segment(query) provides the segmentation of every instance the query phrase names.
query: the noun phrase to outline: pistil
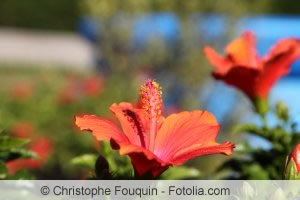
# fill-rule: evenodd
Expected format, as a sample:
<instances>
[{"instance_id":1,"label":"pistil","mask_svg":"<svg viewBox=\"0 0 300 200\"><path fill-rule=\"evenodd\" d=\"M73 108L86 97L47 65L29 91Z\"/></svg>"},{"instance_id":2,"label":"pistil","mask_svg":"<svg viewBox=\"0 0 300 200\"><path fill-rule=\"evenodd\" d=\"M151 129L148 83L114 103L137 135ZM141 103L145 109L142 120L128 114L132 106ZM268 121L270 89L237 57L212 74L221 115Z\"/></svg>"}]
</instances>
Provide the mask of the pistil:
<instances>
[{"instance_id":1,"label":"pistil","mask_svg":"<svg viewBox=\"0 0 300 200\"><path fill-rule=\"evenodd\" d=\"M157 125L158 121L162 114L163 107L162 92L161 88L159 84L152 80L148 80L145 84L141 86L140 94L141 96L141 108L145 111L148 118L150 122L150 128L149 135L150 133L149 140L149 150L152 151L154 150L154 142L156 137L157 131Z\"/></svg>"}]
</instances>

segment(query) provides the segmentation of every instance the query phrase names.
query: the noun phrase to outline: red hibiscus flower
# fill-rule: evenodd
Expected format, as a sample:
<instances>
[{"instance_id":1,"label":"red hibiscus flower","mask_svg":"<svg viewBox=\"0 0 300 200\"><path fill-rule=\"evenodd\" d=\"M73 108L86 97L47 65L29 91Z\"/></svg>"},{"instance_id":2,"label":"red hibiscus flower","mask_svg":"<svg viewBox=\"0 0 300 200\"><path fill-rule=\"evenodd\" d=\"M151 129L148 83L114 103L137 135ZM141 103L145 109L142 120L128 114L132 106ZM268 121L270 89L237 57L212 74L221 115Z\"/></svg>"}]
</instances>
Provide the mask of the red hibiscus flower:
<instances>
[{"instance_id":1,"label":"red hibiscus flower","mask_svg":"<svg viewBox=\"0 0 300 200\"><path fill-rule=\"evenodd\" d=\"M65 87L58 93L58 99L59 103L65 105L65 104L69 104L76 103L85 97L95 97L100 96L104 89L104 80L105 79L98 75L96 76L91 76L84 79L77 77L70 77L67 79Z\"/></svg>"},{"instance_id":2,"label":"red hibiscus flower","mask_svg":"<svg viewBox=\"0 0 300 200\"><path fill-rule=\"evenodd\" d=\"M226 53L225 57L218 54L215 50L210 47L205 47L204 51L208 59L216 68L212 75L218 80L223 80L224 82L241 90L253 101L260 99L266 100L273 85L283 76L289 73L292 63L296 61L300 56L300 40L295 38L289 38L279 41L266 56L261 58L256 51L256 40L255 35L251 32L245 32L241 37L236 39L227 46L225 51Z\"/></svg>"},{"instance_id":3,"label":"red hibiscus flower","mask_svg":"<svg viewBox=\"0 0 300 200\"><path fill-rule=\"evenodd\" d=\"M141 88L141 94L139 107L135 108L132 104L124 102L119 104L112 104L110 108L120 123L123 131L120 130L117 125L110 121L93 115L75 116L75 124L82 130L91 131L98 141L109 140L113 149L118 149L121 155L129 155L137 173L141 176L149 174L156 178L170 166L175 165L180 165L193 158L200 156L211 154L222 154L231 155L235 145L229 142L218 144L216 140L220 127L215 117L209 112L200 110L189 112L183 112L171 115L166 118L162 117L163 103L161 89L156 82L149 80Z\"/></svg>"}]
</instances>

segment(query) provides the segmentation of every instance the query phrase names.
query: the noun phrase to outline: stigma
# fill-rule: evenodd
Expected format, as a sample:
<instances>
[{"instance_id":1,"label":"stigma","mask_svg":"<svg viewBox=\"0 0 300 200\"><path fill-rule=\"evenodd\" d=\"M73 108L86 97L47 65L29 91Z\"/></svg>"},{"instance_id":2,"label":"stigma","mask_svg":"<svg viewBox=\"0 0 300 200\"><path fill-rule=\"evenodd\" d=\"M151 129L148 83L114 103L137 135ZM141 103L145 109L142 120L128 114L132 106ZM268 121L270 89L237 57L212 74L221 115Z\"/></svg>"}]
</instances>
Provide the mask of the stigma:
<instances>
[{"instance_id":1,"label":"stigma","mask_svg":"<svg viewBox=\"0 0 300 200\"><path fill-rule=\"evenodd\" d=\"M145 84L141 86L140 93L140 103L141 107L146 113L150 120L151 119L158 119L162 114L163 109L162 90L159 84L156 82L152 80L148 80Z\"/></svg>"}]
</instances>

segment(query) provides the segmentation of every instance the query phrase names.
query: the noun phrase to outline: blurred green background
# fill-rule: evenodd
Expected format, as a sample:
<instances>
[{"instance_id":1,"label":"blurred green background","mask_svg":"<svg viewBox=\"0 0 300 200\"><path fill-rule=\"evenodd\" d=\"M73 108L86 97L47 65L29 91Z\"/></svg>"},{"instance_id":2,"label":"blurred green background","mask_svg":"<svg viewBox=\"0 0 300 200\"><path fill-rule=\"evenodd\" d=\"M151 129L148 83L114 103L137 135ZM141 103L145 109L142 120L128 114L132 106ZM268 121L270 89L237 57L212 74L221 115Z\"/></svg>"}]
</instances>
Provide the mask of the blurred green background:
<instances>
[{"instance_id":1,"label":"blurred green background","mask_svg":"<svg viewBox=\"0 0 300 200\"><path fill-rule=\"evenodd\" d=\"M295 14L299 14L300 5L294 1L272 0L251 0L242 1L234 0L227 2L220 0L211 1L207 0L192 0L188 2L183 2L179 0L169 0L165 1L155 0L148 1L144 0L141 1L137 0L121 1L123 0L113 0L109 1L105 0L66 0L62 1L58 0L42 0L38 1L34 0L21 1L15 0L2 0L0 4L0 25L27 28L55 30L68 30L72 31L76 30L77 25L79 18L83 15L89 14L100 16L110 17L119 12L129 12L132 14L142 14L146 12L171 11L176 13L183 17L188 16L195 12L216 12L234 16L250 14L262 14L271 13L280 14L284 13Z\"/></svg>"}]
</instances>

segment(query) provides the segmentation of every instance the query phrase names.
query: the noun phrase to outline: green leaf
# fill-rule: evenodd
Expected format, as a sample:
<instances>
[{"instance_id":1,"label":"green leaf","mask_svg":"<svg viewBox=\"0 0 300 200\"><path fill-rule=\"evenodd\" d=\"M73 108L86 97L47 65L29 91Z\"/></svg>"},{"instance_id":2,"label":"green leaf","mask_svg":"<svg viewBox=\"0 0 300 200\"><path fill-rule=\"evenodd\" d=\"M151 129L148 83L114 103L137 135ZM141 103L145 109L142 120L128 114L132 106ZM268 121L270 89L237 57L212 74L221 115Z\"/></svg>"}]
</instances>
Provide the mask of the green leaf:
<instances>
[{"instance_id":1,"label":"green leaf","mask_svg":"<svg viewBox=\"0 0 300 200\"><path fill-rule=\"evenodd\" d=\"M89 168L94 168L95 166L96 161L98 156L94 154L85 154L74 158L71 160L71 164L74 165L81 166Z\"/></svg>"},{"instance_id":2,"label":"green leaf","mask_svg":"<svg viewBox=\"0 0 300 200\"><path fill-rule=\"evenodd\" d=\"M19 148L15 149L11 149L7 151L0 151L0 160L8 161L13 160L20 158L38 158L37 154L29 150L22 148Z\"/></svg>"},{"instance_id":3,"label":"green leaf","mask_svg":"<svg viewBox=\"0 0 300 200\"><path fill-rule=\"evenodd\" d=\"M22 148L18 148L16 149L11 149L10 153L11 152L12 153L18 154L21 156L19 157L26 158L38 158L38 155L34 152L33 152L30 150Z\"/></svg>"},{"instance_id":4,"label":"green leaf","mask_svg":"<svg viewBox=\"0 0 300 200\"><path fill-rule=\"evenodd\" d=\"M264 131L260 128L256 126L258 125L254 124L241 124L236 126L232 129L231 133L232 132L234 134L245 132L250 133L259 133L260 136L261 132L263 132Z\"/></svg>"},{"instance_id":5,"label":"green leaf","mask_svg":"<svg viewBox=\"0 0 300 200\"><path fill-rule=\"evenodd\" d=\"M30 142L30 140L24 139L14 138L7 136L3 136L1 137L0 138L0 151L3 151L8 150L14 148L19 148L24 146Z\"/></svg>"},{"instance_id":6,"label":"green leaf","mask_svg":"<svg viewBox=\"0 0 300 200\"><path fill-rule=\"evenodd\" d=\"M248 175L251 180L269 180L270 178L267 171L260 165L256 164L251 164L253 165L244 166L244 173Z\"/></svg>"},{"instance_id":7,"label":"green leaf","mask_svg":"<svg viewBox=\"0 0 300 200\"><path fill-rule=\"evenodd\" d=\"M17 172L14 176L10 176L9 179L14 180L33 180L37 178L30 172L26 170L21 170Z\"/></svg>"},{"instance_id":8,"label":"green leaf","mask_svg":"<svg viewBox=\"0 0 300 200\"><path fill-rule=\"evenodd\" d=\"M161 175L162 180L163 179L173 180L188 179L194 179L200 176L201 175L200 171L194 168L183 166L178 166L176 167L172 167L170 168L165 172Z\"/></svg>"},{"instance_id":9,"label":"green leaf","mask_svg":"<svg viewBox=\"0 0 300 200\"><path fill-rule=\"evenodd\" d=\"M8 173L8 169L6 167L5 163L1 161L0 162L0 179L5 179L6 178Z\"/></svg>"}]
</instances>

